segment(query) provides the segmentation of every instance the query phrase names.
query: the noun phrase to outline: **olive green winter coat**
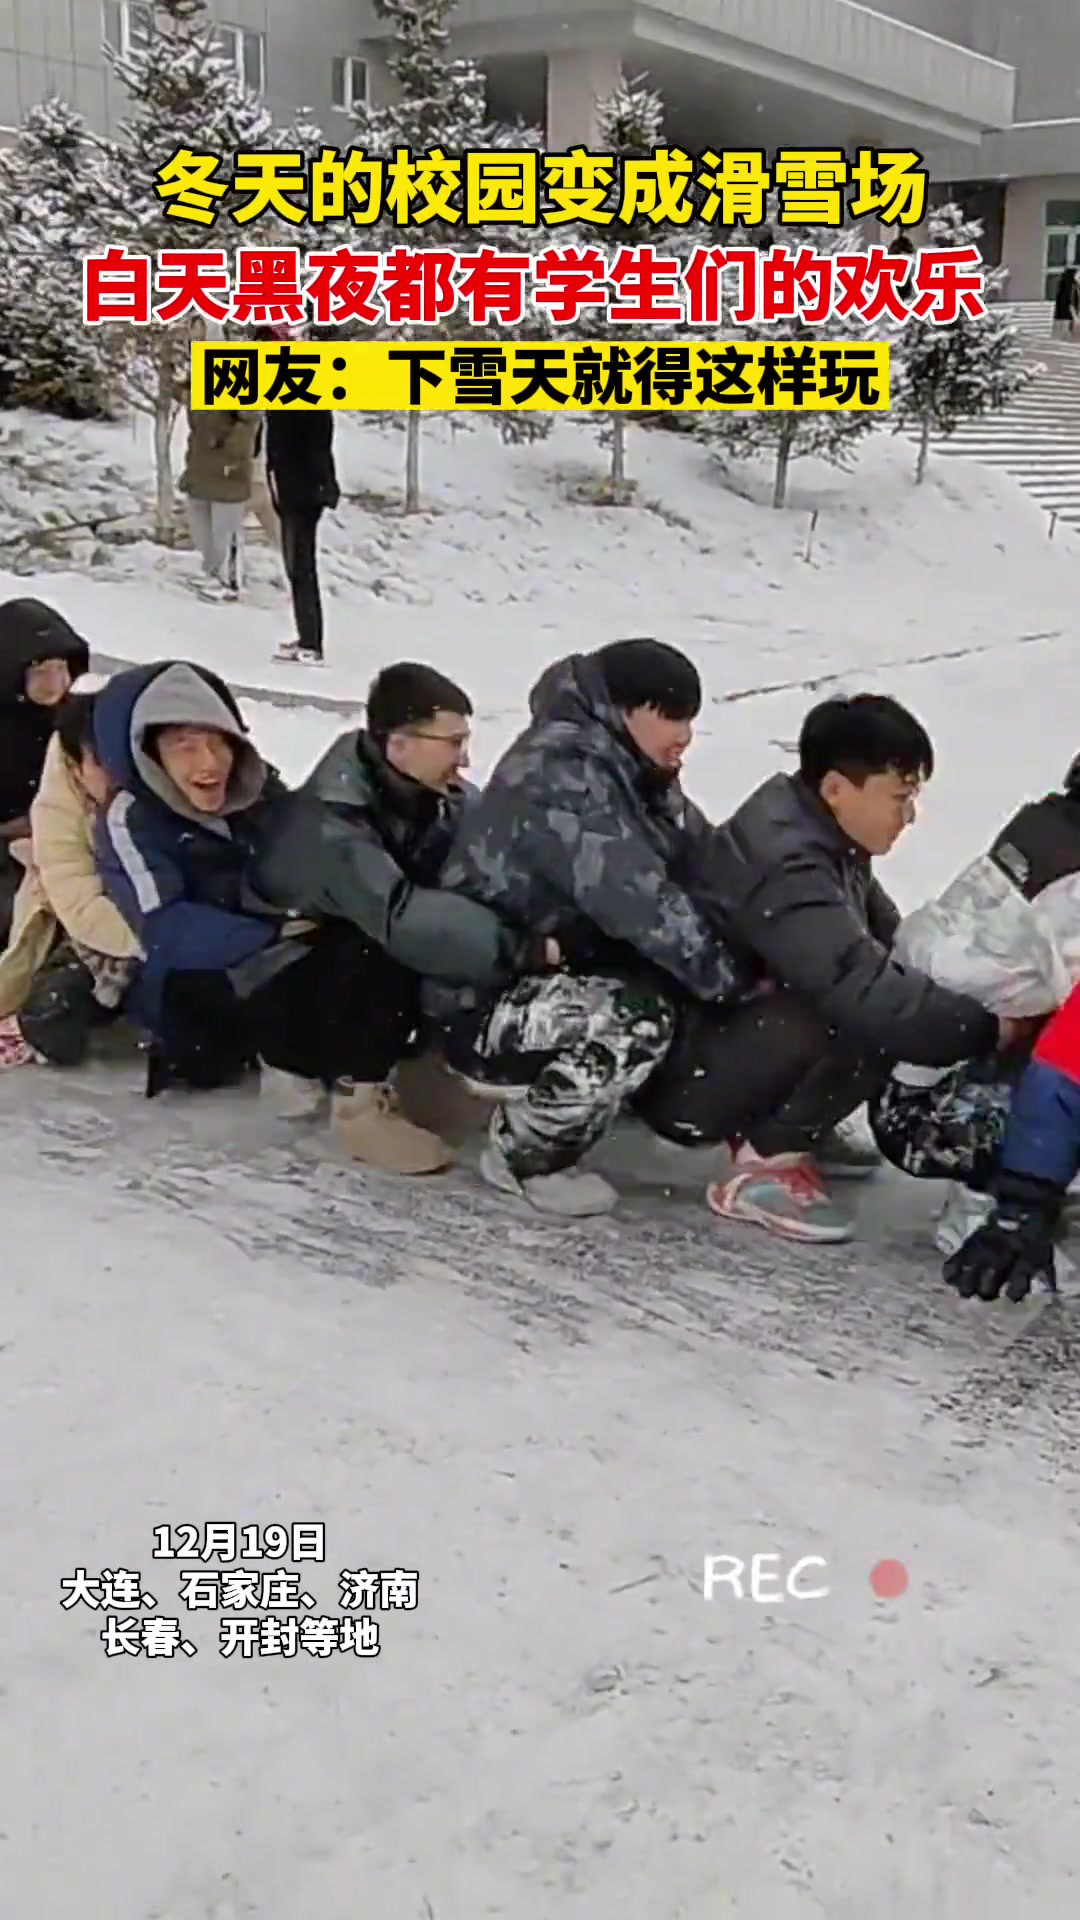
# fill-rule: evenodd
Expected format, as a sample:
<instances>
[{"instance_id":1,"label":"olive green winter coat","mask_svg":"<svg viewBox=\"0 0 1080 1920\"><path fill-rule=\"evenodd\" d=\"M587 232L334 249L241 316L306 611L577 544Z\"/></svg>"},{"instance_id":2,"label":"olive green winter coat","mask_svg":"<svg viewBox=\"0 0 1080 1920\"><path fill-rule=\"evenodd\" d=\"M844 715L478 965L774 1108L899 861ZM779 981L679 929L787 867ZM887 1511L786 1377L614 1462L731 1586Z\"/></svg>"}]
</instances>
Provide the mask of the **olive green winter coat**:
<instances>
[{"instance_id":1,"label":"olive green winter coat","mask_svg":"<svg viewBox=\"0 0 1080 1920\"><path fill-rule=\"evenodd\" d=\"M191 411L189 415L189 432L184 470L180 482L180 489L191 498L218 503L242 504L250 498L253 478L253 464L259 421L257 414L235 411Z\"/></svg>"}]
</instances>

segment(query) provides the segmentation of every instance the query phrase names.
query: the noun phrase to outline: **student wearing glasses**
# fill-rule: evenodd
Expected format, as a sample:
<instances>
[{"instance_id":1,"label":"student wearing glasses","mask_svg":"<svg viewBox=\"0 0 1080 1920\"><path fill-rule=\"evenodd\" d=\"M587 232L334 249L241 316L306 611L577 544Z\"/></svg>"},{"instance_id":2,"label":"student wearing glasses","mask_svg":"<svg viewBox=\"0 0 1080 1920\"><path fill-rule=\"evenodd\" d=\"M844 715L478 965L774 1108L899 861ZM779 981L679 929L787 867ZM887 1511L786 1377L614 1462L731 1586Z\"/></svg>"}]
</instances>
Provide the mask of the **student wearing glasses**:
<instances>
[{"instance_id":1,"label":"student wearing glasses","mask_svg":"<svg viewBox=\"0 0 1080 1920\"><path fill-rule=\"evenodd\" d=\"M478 1123L478 1102L435 1054L425 1053L420 1004L422 975L493 991L521 975L550 967L559 957L553 941L509 927L489 905L440 890L441 873L463 816L477 796L462 776L469 763L471 701L461 688L431 666L403 661L382 670L369 689L366 726L340 735L278 818L253 873L256 891L282 909L352 924L394 967L393 1010L373 994L368 1024L373 1033L385 1022L388 1048L386 1077L361 1089L354 1103L351 1150L356 1157L411 1172L436 1171L453 1158L446 1140Z\"/></svg>"}]
</instances>

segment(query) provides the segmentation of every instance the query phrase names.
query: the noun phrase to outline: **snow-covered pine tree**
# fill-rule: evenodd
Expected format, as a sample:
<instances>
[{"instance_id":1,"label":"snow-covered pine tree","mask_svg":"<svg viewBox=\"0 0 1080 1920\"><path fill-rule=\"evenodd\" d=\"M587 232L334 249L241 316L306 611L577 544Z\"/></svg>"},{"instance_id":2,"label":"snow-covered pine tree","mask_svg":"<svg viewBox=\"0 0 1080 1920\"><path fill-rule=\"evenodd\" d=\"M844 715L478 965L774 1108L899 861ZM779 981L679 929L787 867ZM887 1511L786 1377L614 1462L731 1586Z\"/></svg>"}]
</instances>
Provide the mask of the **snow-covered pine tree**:
<instances>
[{"instance_id":1,"label":"snow-covered pine tree","mask_svg":"<svg viewBox=\"0 0 1080 1920\"><path fill-rule=\"evenodd\" d=\"M312 251L326 252L357 245L357 229L348 218L298 224L268 212L256 223L253 234L240 240L242 245L272 248L296 248L302 255ZM273 129L272 144L278 153L299 155L305 168L320 160L324 153L333 152L321 127L313 118L309 109L303 107L286 125Z\"/></svg>"},{"instance_id":2,"label":"snow-covered pine tree","mask_svg":"<svg viewBox=\"0 0 1080 1920\"><path fill-rule=\"evenodd\" d=\"M147 42L124 56L107 48L108 60L129 94L130 106L110 147L107 194L112 240L151 257L162 249L232 249L253 244L252 228L238 228L221 217L212 229L172 218L154 186L159 169L180 149L231 157L236 151L264 149L274 144L270 117L261 100L247 89L216 42L206 0L153 0L152 30ZM176 420L188 397L190 328L180 325L131 329L128 345L128 402L153 416L157 531L160 539L169 537L173 514L172 443Z\"/></svg>"},{"instance_id":3,"label":"snow-covered pine tree","mask_svg":"<svg viewBox=\"0 0 1080 1920\"><path fill-rule=\"evenodd\" d=\"M456 0L374 0L375 14L393 30L387 62L396 97L380 103L358 102L353 108L354 143L369 155L390 159L398 149L408 149L415 159L438 147L449 156L458 156L485 145L485 93L483 75L474 63L451 56L449 26ZM365 232L370 244L385 251L404 244L415 250L463 246L462 229L453 223L432 221L404 231L387 222ZM421 503L420 476L421 415L414 410L406 413L405 513L418 511ZM413 329L396 328L398 337L411 337ZM446 330L424 327L419 337Z\"/></svg>"},{"instance_id":4,"label":"snow-covered pine tree","mask_svg":"<svg viewBox=\"0 0 1080 1920\"><path fill-rule=\"evenodd\" d=\"M485 329L474 326L471 320L454 322L474 337L487 333L497 343L508 339L539 343L552 338L554 331L548 311L536 304L527 285L523 320L508 330L494 321ZM486 416L506 445L532 445L547 439L553 430L554 417L548 412L508 409ZM503 229L476 235L474 244L517 255L539 256L551 243L552 235L542 226L534 228ZM489 123L485 129L484 139L487 147L544 152L544 136L541 128L519 121L515 124Z\"/></svg>"},{"instance_id":5,"label":"snow-covered pine tree","mask_svg":"<svg viewBox=\"0 0 1080 1920\"><path fill-rule=\"evenodd\" d=\"M909 319L894 346L894 387L892 411L897 430L914 429L918 434L915 480L921 485L926 473L932 435L948 438L963 421L1001 410L1021 391L1033 375L1023 364L1017 329L993 303L982 318L961 313L953 325L939 326L926 319ZM951 202L935 210L927 219L927 246L938 249L981 245L983 226L980 221L966 219L960 206ZM983 269L987 294L1000 294L1007 279L1007 269Z\"/></svg>"},{"instance_id":6,"label":"snow-covered pine tree","mask_svg":"<svg viewBox=\"0 0 1080 1920\"><path fill-rule=\"evenodd\" d=\"M843 470L851 466L859 442L879 424L873 412L766 409L726 414L702 413L698 418L698 438L738 459L764 452L773 458L773 507L780 510L786 503L790 466L795 459L814 455ZM881 328L869 329L855 318L833 319L814 327L797 318L770 322L755 322L738 330L738 339L796 346L813 342L867 342L881 337ZM824 255L865 251L865 242L855 229L799 227L796 234L778 223L775 197L768 206L766 226L754 237L763 249L774 244L793 248L804 246ZM748 244L734 235L732 244Z\"/></svg>"},{"instance_id":7,"label":"snow-covered pine tree","mask_svg":"<svg viewBox=\"0 0 1080 1920\"><path fill-rule=\"evenodd\" d=\"M651 158L657 148L665 145L663 98L641 77L624 81L597 104L600 149L615 156L618 188L622 189L626 161ZM697 249L710 245L708 231L692 220L683 225L658 224L643 214L601 230L591 226L557 230L557 245L604 251L612 261L622 249L655 248L660 255L676 258L684 271ZM634 483L627 478L627 421L638 420L646 427L662 426L669 431L697 432L697 417L642 408L640 412L613 411L605 417L600 436L612 459L601 498L623 505L633 497ZM581 337L619 343L653 333L661 338L709 339L714 329L678 319L633 323L614 322L602 309L585 309L572 330ZM677 286L660 297L677 301Z\"/></svg>"},{"instance_id":8,"label":"snow-covered pine tree","mask_svg":"<svg viewBox=\"0 0 1080 1920\"><path fill-rule=\"evenodd\" d=\"M328 254L357 249L358 230L348 217L296 224L269 212L260 219L252 236L242 240L241 245L272 249L296 249L302 258L311 253ZM274 130L272 145L278 153L299 155L306 169L326 155L335 153L322 130L307 108L300 110L288 124ZM327 328L313 325L309 336L316 340L349 338L354 329L350 326ZM370 242L361 236L359 246L365 249ZM247 335L247 328L235 328L231 331Z\"/></svg>"},{"instance_id":9,"label":"snow-covered pine tree","mask_svg":"<svg viewBox=\"0 0 1080 1920\"><path fill-rule=\"evenodd\" d=\"M622 164L628 160L650 159L657 148L665 145L663 98L640 77L631 81L623 80L610 95L596 103L600 151L614 155L620 186ZM653 246L665 255L674 255L685 263L702 237L693 226L658 225L641 216L600 231L593 228L578 228L571 242L560 236L560 244L572 244L581 248L598 247L612 256L620 249ZM610 449L610 465L605 495L614 504L627 504L634 488L627 476L627 420L634 417L621 410L609 413L601 431L602 443ZM602 339L618 343L651 330L645 321L636 326L610 321L601 309L586 310L573 330L581 337ZM685 331L683 323L671 320L655 324L655 330L662 338Z\"/></svg>"},{"instance_id":10,"label":"snow-covered pine tree","mask_svg":"<svg viewBox=\"0 0 1080 1920\"><path fill-rule=\"evenodd\" d=\"M377 108L357 107L357 125L369 114L382 130L378 151L391 154L398 145L422 155L438 145L449 154L463 154L485 131L485 87L482 72L473 62L452 56L449 25L457 0L374 0L375 14L391 28L394 40L386 63L400 97Z\"/></svg>"},{"instance_id":11,"label":"snow-covered pine tree","mask_svg":"<svg viewBox=\"0 0 1080 1920\"><path fill-rule=\"evenodd\" d=\"M601 151L611 152L620 163L627 159L648 158L663 141L664 109L661 97L639 80L632 83L623 82L610 96L598 103L597 120ZM626 463L626 416L622 411L612 413L608 423L611 458L609 479L613 504L619 504L628 498ZM640 220L620 227L618 236L620 245L634 247L655 242L656 230ZM618 338L618 329L612 328L608 336Z\"/></svg>"},{"instance_id":12,"label":"snow-covered pine tree","mask_svg":"<svg viewBox=\"0 0 1080 1920\"><path fill-rule=\"evenodd\" d=\"M9 402L77 416L107 416L115 411L119 391L117 342L83 324L83 258L100 244L102 236L102 171L100 153L79 113L54 96L28 111L13 147L0 156L0 277L4 290L0 375Z\"/></svg>"}]
</instances>

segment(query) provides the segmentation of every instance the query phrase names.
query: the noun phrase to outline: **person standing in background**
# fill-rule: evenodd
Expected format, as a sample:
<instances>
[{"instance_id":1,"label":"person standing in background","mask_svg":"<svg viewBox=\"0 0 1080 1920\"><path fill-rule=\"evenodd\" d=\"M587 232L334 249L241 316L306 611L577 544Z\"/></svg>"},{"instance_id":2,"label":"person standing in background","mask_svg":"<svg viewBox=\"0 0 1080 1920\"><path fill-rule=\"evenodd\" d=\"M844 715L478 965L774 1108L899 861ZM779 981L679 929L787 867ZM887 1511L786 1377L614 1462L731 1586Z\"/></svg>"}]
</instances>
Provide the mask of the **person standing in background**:
<instances>
[{"instance_id":1,"label":"person standing in background","mask_svg":"<svg viewBox=\"0 0 1080 1920\"><path fill-rule=\"evenodd\" d=\"M203 559L205 578L199 590L205 599L236 601L242 588L243 523L251 491L258 417L245 411L201 411L190 408L187 451L179 488L186 495L191 536Z\"/></svg>"},{"instance_id":2,"label":"person standing in background","mask_svg":"<svg viewBox=\"0 0 1080 1920\"><path fill-rule=\"evenodd\" d=\"M318 664L323 661L324 628L317 555L318 530L323 511L336 509L340 496L333 453L334 417L330 410L270 411L265 417L265 456L269 496L279 520L282 557L292 597L296 637L279 647L274 659ZM287 342L298 337L298 330L284 324L256 328L254 337L261 341Z\"/></svg>"},{"instance_id":3,"label":"person standing in background","mask_svg":"<svg viewBox=\"0 0 1080 1920\"><path fill-rule=\"evenodd\" d=\"M283 562L291 590L296 638L282 645L275 658L319 663L323 660L324 624L318 573L317 547L319 524L324 510L337 508L340 496L333 454L334 415L330 410L269 412L266 418L267 474L271 498L280 519Z\"/></svg>"},{"instance_id":4,"label":"person standing in background","mask_svg":"<svg viewBox=\"0 0 1080 1920\"><path fill-rule=\"evenodd\" d=\"M1052 330L1052 337L1061 340L1069 340L1075 337L1077 320L1080 315L1080 287L1076 266L1067 266L1061 274L1056 289Z\"/></svg>"}]
</instances>

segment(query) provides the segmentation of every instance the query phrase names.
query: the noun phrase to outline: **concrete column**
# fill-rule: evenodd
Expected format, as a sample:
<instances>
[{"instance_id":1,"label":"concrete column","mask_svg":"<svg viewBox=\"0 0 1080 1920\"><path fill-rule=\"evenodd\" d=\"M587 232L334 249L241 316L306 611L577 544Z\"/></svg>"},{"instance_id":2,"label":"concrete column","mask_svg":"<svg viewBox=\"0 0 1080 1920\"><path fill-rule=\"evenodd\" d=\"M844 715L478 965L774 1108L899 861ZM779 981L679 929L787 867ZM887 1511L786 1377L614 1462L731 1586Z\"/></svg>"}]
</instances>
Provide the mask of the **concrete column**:
<instances>
[{"instance_id":1,"label":"concrete column","mask_svg":"<svg viewBox=\"0 0 1080 1920\"><path fill-rule=\"evenodd\" d=\"M601 49L576 49L550 54L547 61L547 149L554 152L564 151L579 145L598 150L600 141L596 104L610 95L622 80L621 57L615 48Z\"/></svg>"},{"instance_id":2,"label":"concrete column","mask_svg":"<svg viewBox=\"0 0 1080 1920\"><path fill-rule=\"evenodd\" d=\"M1002 254L1003 264L1010 269L1010 278L1006 288L1006 298L1013 300L1039 300L1044 298L1045 202L1052 198L1080 198L1080 182L1039 179L1023 179L1010 182L1006 193Z\"/></svg>"}]
</instances>

